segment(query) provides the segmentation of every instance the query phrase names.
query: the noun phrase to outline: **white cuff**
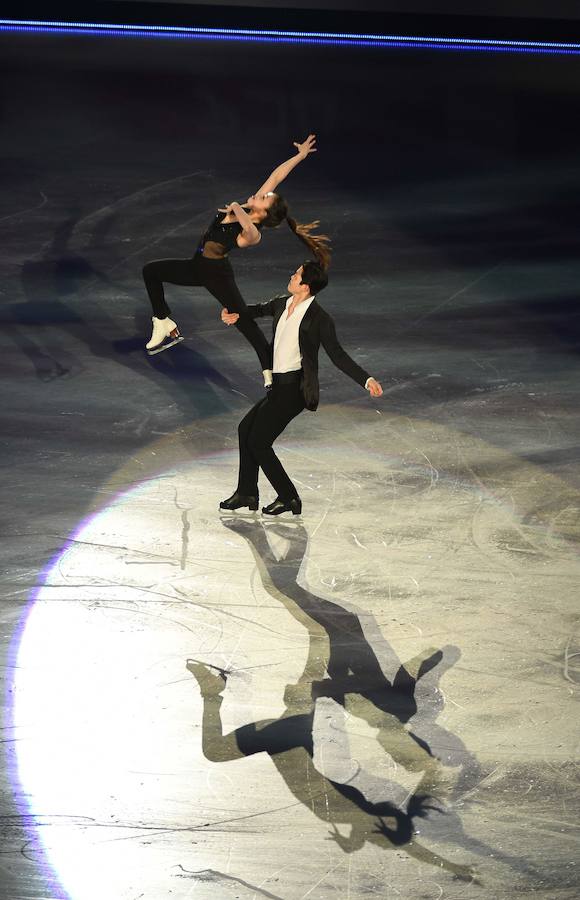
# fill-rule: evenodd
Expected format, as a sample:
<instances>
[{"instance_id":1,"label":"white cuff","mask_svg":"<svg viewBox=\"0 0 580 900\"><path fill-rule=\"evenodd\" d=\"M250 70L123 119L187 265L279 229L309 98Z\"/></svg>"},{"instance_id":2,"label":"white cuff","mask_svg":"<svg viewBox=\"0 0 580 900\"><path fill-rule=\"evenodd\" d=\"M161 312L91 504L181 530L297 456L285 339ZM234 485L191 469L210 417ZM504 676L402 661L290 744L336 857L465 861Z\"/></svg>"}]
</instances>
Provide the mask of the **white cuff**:
<instances>
[{"instance_id":1,"label":"white cuff","mask_svg":"<svg viewBox=\"0 0 580 900\"><path fill-rule=\"evenodd\" d=\"M366 381L364 386L368 391L368 387L369 381L374 380L376 380L371 376L368 377Z\"/></svg>"}]
</instances>

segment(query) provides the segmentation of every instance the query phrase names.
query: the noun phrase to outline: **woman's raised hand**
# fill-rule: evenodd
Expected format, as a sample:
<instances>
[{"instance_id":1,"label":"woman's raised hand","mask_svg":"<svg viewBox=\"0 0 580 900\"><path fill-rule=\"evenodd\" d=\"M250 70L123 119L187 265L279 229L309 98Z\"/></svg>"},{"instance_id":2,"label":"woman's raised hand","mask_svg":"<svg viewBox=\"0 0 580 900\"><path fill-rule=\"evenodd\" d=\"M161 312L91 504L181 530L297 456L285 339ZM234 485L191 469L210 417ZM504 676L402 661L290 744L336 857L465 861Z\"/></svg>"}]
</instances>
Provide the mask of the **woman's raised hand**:
<instances>
[{"instance_id":1,"label":"woman's raised hand","mask_svg":"<svg viewBox=\"0 0 580 900\"><path fill-rule=\"evenodd\" d=\"M301 143L297 142L293 142L293 144L297 149L298 154L303 158L306 158L306 156L313 152L317 152L315 145L316 140L316 136L314 134L310 134L305 141Z\"/></svg>"}]
</instances>

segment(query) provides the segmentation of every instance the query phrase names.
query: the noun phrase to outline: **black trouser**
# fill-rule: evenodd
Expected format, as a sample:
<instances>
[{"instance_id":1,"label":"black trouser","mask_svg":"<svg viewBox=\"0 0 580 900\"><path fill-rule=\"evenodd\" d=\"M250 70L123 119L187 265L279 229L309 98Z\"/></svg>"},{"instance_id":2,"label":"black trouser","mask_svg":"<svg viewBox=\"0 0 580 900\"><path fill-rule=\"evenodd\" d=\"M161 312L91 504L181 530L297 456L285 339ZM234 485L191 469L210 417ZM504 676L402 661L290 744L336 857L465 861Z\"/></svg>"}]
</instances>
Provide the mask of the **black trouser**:
<instances>
[{"instance_id":1,"label":"black trouser","mask_svg":"<svg viewBox=\"0 0 580 900\"><path fill-rule=\"evenodd\" d=\"M272 350L265 336L255 321L250 316L244 300L236 284L232 268L228 259L209 259L199 253L191 259L171 259L157 260L147 263L143 268L143 276L155 317L163 319L170 315L170 309L165 299L163 283L190 286L203 286L226 308L231 312L238 312L240 317L235 327L244 335L257 353L262 369L272 369Z\"/></svg>"},{"instance_id":2,"label":"black trouser","mask_svg":"<svg viewBox=\"0 0 580 900\"><path fill-rule=\"evenodd\" d=\"M280 499L287 501L298 496L296 489L272 448L273 442L284 430L291 420L297 416L306 406L300 384L301 372L279 376L274 374L274 383L266 397L257 403L245 416L238 427L240 464L239 469L238 492L247 496L258 496L258 473L260 467L272 485Z\"/></svg>"}]
</instances>

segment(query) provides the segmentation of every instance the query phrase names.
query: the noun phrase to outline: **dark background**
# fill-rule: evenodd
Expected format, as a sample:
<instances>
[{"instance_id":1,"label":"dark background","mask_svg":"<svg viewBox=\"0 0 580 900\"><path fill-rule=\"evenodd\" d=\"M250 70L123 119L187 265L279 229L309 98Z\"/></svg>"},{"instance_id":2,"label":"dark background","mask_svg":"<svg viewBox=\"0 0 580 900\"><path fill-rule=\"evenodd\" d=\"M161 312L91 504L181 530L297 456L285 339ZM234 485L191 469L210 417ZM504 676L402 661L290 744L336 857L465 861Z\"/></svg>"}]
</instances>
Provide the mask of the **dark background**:
<instances>
[{"instance_id":1,"label":"dark background","mask_svg":"<svg viewBox=\"0 0 580 900\"><path fill-rule=\"evenodd\" d=\"M514 16L525 18L580 18L580 12L576 0L555 0L551 3L544 0L473 0L468 5L457 0L404 0L363 0L356 4L347 0L317 0L311 4L303 0L255 0L251 3L246 3L241 0L221 0L217 3L205 0L180 0L185 5L202 5L244 7L302 8L354 12L362 10L382 12L418 13L431 15ZM124 0L132 3L155 2L155 0ZM171 0L160 0L165 3Z\"/></svg>"}]
</instances>

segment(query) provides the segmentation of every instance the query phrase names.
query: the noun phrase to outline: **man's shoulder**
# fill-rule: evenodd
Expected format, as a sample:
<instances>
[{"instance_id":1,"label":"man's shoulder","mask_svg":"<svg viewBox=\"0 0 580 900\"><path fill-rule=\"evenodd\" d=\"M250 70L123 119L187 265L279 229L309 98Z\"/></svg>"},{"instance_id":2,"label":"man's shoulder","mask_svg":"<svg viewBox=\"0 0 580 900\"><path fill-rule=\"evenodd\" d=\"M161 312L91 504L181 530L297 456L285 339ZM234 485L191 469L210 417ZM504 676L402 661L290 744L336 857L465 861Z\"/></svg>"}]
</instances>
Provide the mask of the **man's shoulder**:
<instances>
[{"instance_id":1,"label":"man's shoulder","mask_svg":"<svg viewBox=\"0 0 580 900\"><path fill-rule=\"evenodd\" d=\"M316 297L313 301L312 305L315 309L316 314L323 320L333 320L331 315L319 302Z\"/></svg>"},{"instance_id":2,"label":"man's shoulder","mask_svg":"<svg viewBox=\"0 0 580 900\"><path fill-rule=\"evenodd\" d=\"M289 292L282 294L278 294L273 296L268 300L264 302L277 304L275 303L286 303L286 302L290 296Z\"/></svg>"}]
</instances>

